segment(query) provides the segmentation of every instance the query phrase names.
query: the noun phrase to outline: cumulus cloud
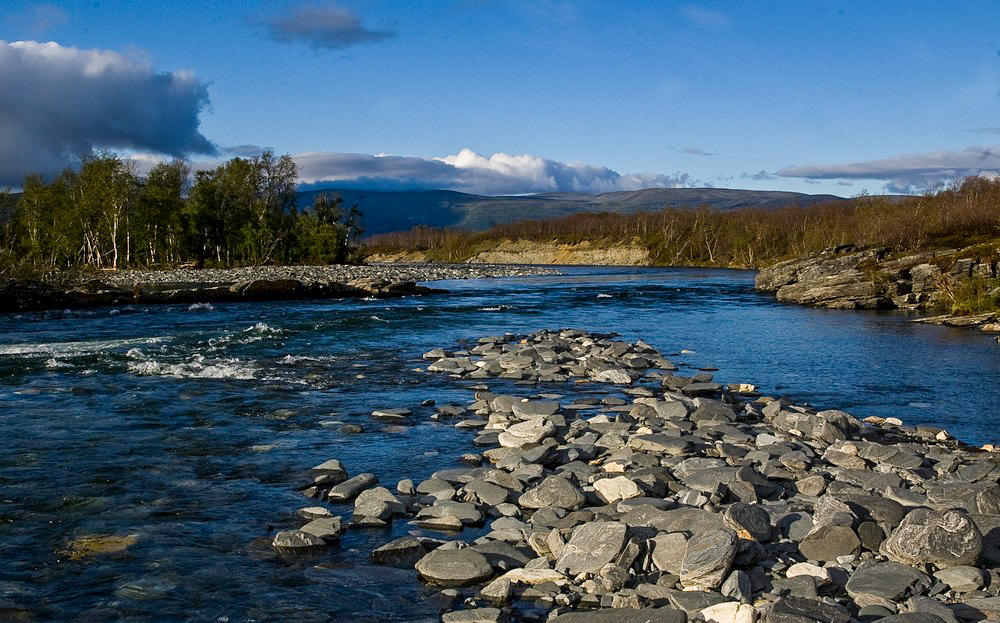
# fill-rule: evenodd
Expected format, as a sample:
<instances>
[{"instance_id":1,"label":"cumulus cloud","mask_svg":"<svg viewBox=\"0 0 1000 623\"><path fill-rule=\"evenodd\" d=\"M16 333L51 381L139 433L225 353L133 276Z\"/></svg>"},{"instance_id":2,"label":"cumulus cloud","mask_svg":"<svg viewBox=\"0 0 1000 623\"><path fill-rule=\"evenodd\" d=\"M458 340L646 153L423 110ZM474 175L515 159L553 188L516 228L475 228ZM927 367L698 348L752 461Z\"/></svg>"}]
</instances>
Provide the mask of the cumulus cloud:
<instances>
[{"instance_id":1,"label":"cumulus cloud","mask_svg":"<svg viewBox=\"0 0 1000 623\"><path fill-rule=\"evenodd\" d=\"M776 173L783 177L802 177L808 180L827 179L866 179L885 180L885 190L896 193L919 193L938 188L954 180L972 175L993 174L1000 171L1000 147L983 147L972 146L957 150L943 150L894 156L884 159L845 164L824 164L786 167Z\"/></svg>"},{"instance_id":2,"label":"cumulus cloud","mask_svg":"<svg viewBox=\"0 0 1000 623\"><path fill-rule=\"evenodd\" d=\"M354 12L331 3L303 4L290 9L284 13L265 20L264 24L268 30L268 35L274 40L287 43L296 42L303 42L317 49L341 49L360 44L377 42L395 36L395 32L372 30L362 25L361 19Z\"/></svg>"},{"instance_id":3,"label":"cumulus cloud","mask_svg":"<svg viewBox=\"0 0 1000 623\"><path fill-rule=\"evenodd\" d=\"M338 185L370 190L447 189L486 195L519 194L547 192L580 192L593 193L632 190L655 187L685 187L694 183L687 174L666 175L649 173L621 174L606 167L579 163L565 163L532 155L513 155L497 153L487 157L468 149L463 149L456 154L434 159L404 156L345 153L306 153L294 155L303 182L310 186Z\"/></svg>"},{"instance_id":4,"label":"cumulus cloud","mask_svg":"<svg viewBox=\"0 0 1000 623\"><path fill-rule=\"evenodd\" d=\"M26 174L34 172L50 174L67 166L96 148L130 149L174 156L214 153L216 148L198 131L198 114L208 102L207 86L189 72L156 72L147 62L134 60L109 50L87 50L31 41L0 42L0 136L0 185L19 185Z\"/></svg>"}]
</instances>

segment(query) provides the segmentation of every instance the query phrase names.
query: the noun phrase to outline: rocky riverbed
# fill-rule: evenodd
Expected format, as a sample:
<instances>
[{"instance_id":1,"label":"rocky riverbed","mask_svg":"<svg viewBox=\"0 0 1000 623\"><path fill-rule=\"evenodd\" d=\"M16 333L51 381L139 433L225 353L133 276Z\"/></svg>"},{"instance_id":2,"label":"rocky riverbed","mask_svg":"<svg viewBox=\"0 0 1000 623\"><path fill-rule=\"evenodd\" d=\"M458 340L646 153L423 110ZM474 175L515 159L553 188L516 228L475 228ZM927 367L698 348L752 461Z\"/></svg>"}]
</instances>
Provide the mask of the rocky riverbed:
<instances>
[{"instance_id":1,"label":"rocky riverbed","mask_svg":"<svg viewBox=\"0 0 1000 623\"><path fill-rule=\"evenodd\" d=\"M374 563L415 569L417 578L440 591L446 623L512 620L755 623L943 622L1000 621L1000 455L992 446L970 447L933 426L909 426L893 418L860 420L840 410L817 411L805 405L759 395L751 383L716 383L711 367L683 370L650 346L572 329L484 338L424 353L425 373L449 375L475 392L468 404L423 404L373 410L371 416L403 425L423 416L451 422L469 432L471 451L459 458L467 467L444 467L425 480L378 484L375 465L344 465L335 457L311 469L300 491L319 501L298 510L301 527L275 533L270 543L281 555L296 557L329 550L347 529L382 529L392 521L410 523L410 535L386 543L370 553Z\"/></svg>"},{"instance_id":2,"label":"rocky riverbed","mask_svg":"<svg viewBox=\"0 0 1000 623\"><path fill-rule=\"evenodd\" d=\"M899 255L886 248L859 249L850 244L801 258L785 261L761 270L756 277L757 290L774 293L779 301L838 309L895 309L927 311L950 306L957 291L969 280L994 281L1000 276L995 249L969 248ZM972 326L991 332L1000 332L1000 313L990 312L970 315L939 314L919 321L956 326Z\"/></svg>"},{"instance_id":3,"label":"rocky riverbed","mask_svg":"<svg viewBox=\"0 0 1000 623\"><path fill-rule=\"evenodd\" d=\"M538 267L510 265L492 265L392 264L394 265L269 266L219 269L128 270L103 272L98 276L61 285L24 280L12 280L0 285L0 312L131 304L174 303L205 303L238 301L325 298L386 297L443 292L416 283L428 281L554 274L554 270Z\"/></svg>"}]
</instances>

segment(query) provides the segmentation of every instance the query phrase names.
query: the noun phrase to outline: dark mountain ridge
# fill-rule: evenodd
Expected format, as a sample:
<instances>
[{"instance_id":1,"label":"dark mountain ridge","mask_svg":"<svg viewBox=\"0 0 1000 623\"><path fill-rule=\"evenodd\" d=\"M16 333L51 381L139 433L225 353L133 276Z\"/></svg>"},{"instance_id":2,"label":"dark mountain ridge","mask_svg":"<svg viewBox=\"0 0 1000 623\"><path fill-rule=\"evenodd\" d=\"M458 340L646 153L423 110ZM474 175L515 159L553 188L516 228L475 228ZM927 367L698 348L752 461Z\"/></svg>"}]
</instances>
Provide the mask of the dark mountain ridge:
<instances>
[{"instance_id":1,"label":"dark mountain ridge","mask_svg":"<svg viewBox=\"0 0 1000 623\"><path fill-rule=\"evenodd\" d=\"M448 227L473 231L483 231L494 225L533 219L546 219L586 212L607 212L623 214L672 208L681 209L695 209L703 206L715 212L748 208L778 209L790 206L806 206L824 203L848 201L842 197L826 194L813 195L794 192L704 188L656 188L595 194L564 192L507 196L485 196L445 190L413 191L377 191L336 188L302 190L298 195L298 205L303 208L310 206L315 196L324 193L340 195L346 205L357 205L363 215L363 225L366 235L411 229L417 226Z\"/></svg>"}]
</instances>

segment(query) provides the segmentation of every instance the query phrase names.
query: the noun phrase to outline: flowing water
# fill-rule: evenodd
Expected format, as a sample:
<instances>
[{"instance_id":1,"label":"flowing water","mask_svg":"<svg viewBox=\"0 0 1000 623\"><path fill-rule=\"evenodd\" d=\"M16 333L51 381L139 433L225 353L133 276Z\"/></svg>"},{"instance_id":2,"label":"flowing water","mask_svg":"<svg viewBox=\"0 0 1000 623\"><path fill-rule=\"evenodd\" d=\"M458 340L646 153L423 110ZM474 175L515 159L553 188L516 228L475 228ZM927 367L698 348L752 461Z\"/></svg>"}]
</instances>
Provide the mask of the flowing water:
<instances>
[{"instance_id":1,"label":"flowing water","mask_svg":"<svg viewBox=\"0 0 1000 623\"><path fill-rule=\"evenodd\" d=\"M0 458L0 619L51 621L437 621L444 603L436 591L421 586L414 572L369 565L370 550L415 528L398 519L391 530L348 531L339 546L309 560L283 560L266 545L276 530L299 526L294 510L316 503L295 492L310 467L331 458L342 459L352 474L370 470L390 489L401 478L423 479L472 450L472 433L428 419L434 408L419 406L422 400L467 404L473 396L465 384L419 371L422 352L466 338L561 327L618 333L632 342L640 337L689 368L717 366L716 381L754 383L765 393L864 416L877 415L940 426L969 443L1000 441L1000 350L992 339L973 331L912 324L902 314L819 310L781 304L752 290L752 273L721 270L621 268L567 268L564 276L436 282L451 294L400 299L163 306L49 312L0 317L0 426L4 437ZM412 407L412 422L402 426L370 419L373 408ZM351 507L330 505L331 510L347 517ZM361 434L344 431L347 423L363 426Z\"/></svg>"}]
</instances>

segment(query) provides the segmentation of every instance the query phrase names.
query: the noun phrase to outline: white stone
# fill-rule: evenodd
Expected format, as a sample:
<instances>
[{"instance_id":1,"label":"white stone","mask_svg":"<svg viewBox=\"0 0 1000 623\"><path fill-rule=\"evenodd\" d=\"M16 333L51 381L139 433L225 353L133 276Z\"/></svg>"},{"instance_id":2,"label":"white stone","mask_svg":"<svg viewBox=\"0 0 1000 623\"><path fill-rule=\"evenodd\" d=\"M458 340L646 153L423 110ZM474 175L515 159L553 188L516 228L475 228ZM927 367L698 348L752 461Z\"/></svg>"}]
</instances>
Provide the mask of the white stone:
<instances>
[{"instance_id":1,"label":"white stone","mask_svg":"<svg viewBox=\"0 0 1000 623\"><path fill-rule=\"evenodd\" d=\"M805 575L810 576L816 579L818 585L823 585L831 582L831 577L828 569L810 563L800 562L790 566L786 572L786 577L790 578Z\"/></svg>"},{"instance_id":2,"label":"white stone","mask_svg":"<svg viewBox=\"0 0 1000 623\"><path fill-rule=\"evenodd\" d=\"M598 480L593 483L594 488L606 503L612 504L622 500L641 496L642 492L636 484L625 476L619 476L611 478L603 478Z\"/></svg>"},{"instance_id":3,"label":"white stone","mask_svg":"<svg viewBox=\"0 0 1000 623\"><path fill-rule=\"evenodd\" d=\"M701 610L701 613L707 623L756 623L758 616L757 610L751 605L733 601L731 602L725 602L713 605Z\"/></svg>"},{"instance_id":4,"label":"white stone","mask_svg":"<svg viewBox=\"0 0 1000 623\"><path fill-rule=\"evenodd\" d=\"M519 584L534 585L546 582L552 582L560 586L567 584L569 580L565 575L557 571L550 569L532 569L518 568L509 571L502 576L503 579L507 579L513 584Z\"/></svg>"},{"instance_id":5,"label":"white stone","mask_svg":"<svg viewBox=\"0 0 1000 623\"><path fill-rule=\"evenodd\" d=\"M538 443L547 437L552 436L556 431L556 426L550 421L543 418L535 418L512 425L497 437L501 447L515 448Z\"/></svg>"}]
</instances>

